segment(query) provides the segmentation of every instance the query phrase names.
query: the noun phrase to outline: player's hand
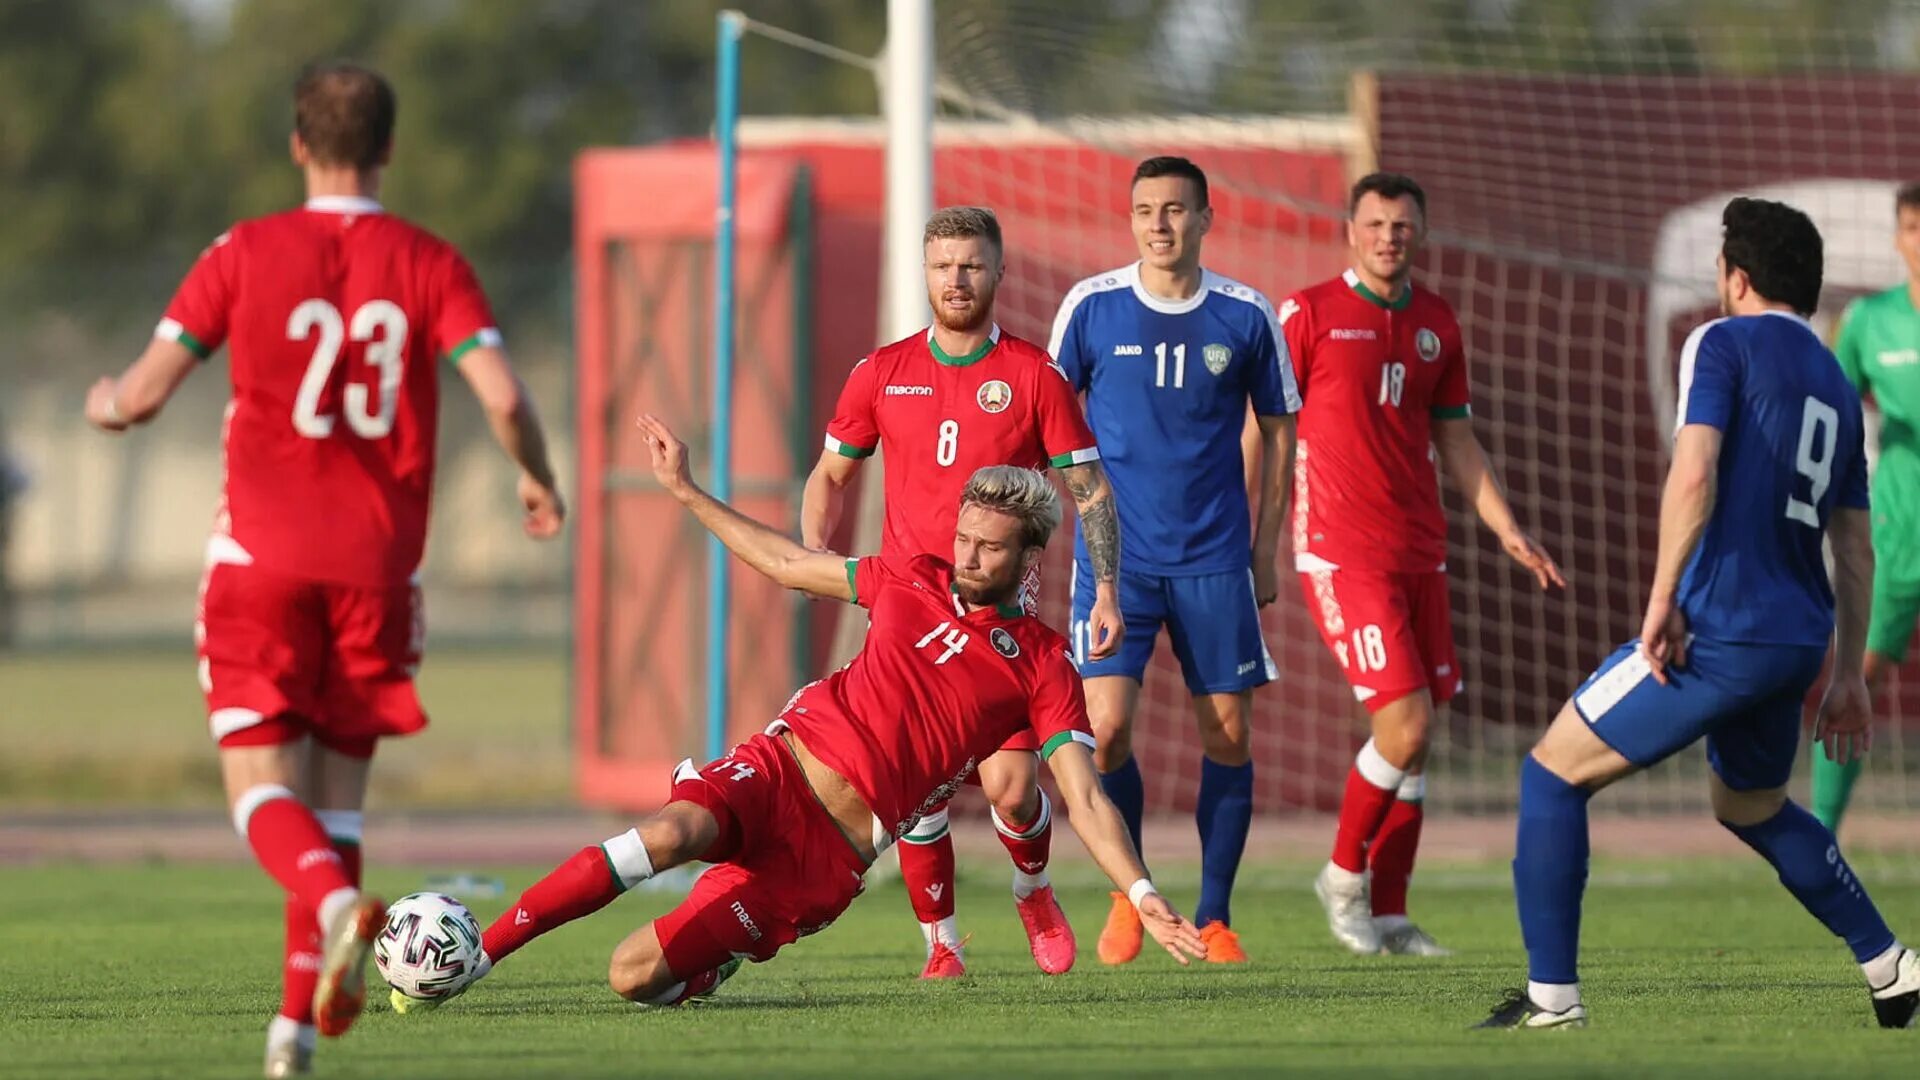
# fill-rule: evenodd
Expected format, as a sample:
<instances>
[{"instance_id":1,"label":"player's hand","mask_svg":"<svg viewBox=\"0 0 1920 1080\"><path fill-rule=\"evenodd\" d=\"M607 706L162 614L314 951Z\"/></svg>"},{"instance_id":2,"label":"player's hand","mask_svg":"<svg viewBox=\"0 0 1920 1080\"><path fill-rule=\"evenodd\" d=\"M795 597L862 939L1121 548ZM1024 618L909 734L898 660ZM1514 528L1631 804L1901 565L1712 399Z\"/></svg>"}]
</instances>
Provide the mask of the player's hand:
<instances>
[{"instance_id":1,"label":"player's hand","mask_svg":"<svg viewBox=\"0 0 1920 1080\"><path fill-rule=\"evenodd\" d=\"M1814 730L1814 739L1824 744L1829 759L1842 766L1864 756L1870 749L1872 740L1870 694L1863 678L1857 675L1844 679L1836 679L1830 683L1821 701Z\"/></svg>"},{"instance_id":2,"label":"player's hand","mask_svg":"<svg viewBox=\"0 0 1920 1080\"><path fill-rule=\"evenodd\" d=\"M88 390L84 409L86 420L102 430L115 433L126 431L130 425L119 416L114 401L117 390L117 380L109 376L101 376Z\"/></svg>"},{"instance_id":3,"label":"player's hand","mask_svg":"<svg viewBox=\"0 0 1920 1080\"><path fill-rule=\"evenodd\" d=\"M1261 557L1257 554L1253 561L1253 574L1255 585L1257 606L1263 608L1275 602L1279 589L1279 575L1276 557Z\"/></svg>"},{"instance_id":4,"label":"player's hand","mask_svg":"<svg viewBox=\"0 0 1920 1080\"><path fill-rule=\"evenodd\" d=\"M1544 590L1550 587L1566 588L1561 569L1540 545L1524 532L1516 530L1510 534L1501 538L1504 549L1512 558L1534 575L1540 589Z\"/></svg>"},{"instance_id":5,"label":"player's hand","mask_svg":"<svg viewBox=\"0 0 1920 1080\"><path fill-rule=\"evenodd\" d=\"M527 536L539 540L550 539L558 535L561 530L566 514L564 499L555 486L541 482L533 477L523 473L518 481L517 493L525 511L523 526Z\"/></svg>"},{"instance_id":6,"label":"player's hand","mask_svg":"<svg viewBox=\"0 0 1920 1080\"><path fill-rule=\"evenodd\" d=\"M653 472L658 482L669 491L677 495L692 485L686 447L663 422L651 414L642 414L637 423L643 432L651 453Z\"/></svg>"},{"instance_id":7,"label":"player's hand","mask_svg":"<svg viewBox=\"0 0 1920 1080\"><path fill-rule=\"evenodd\" d=\"M1648 662L1652 676L1662 685L1668 685L1667 669L1671 666L1683 666L1686 662L1686 654L1690 634L1685 614L1675 605L1671 596L1650 599L1640 634L1640 653Z\"/></svg>"},{"instance_id":8,"label":"player's hand","mask_svg":"<svg viewBox=\"0 0 1920 1080\"><path fill-rule=\"evenodd\" d=\"M1141 899L1138 910L1144 928L1177 961L1183 965L1190 964L1190 958L1205 959L1206 947L1197 928L1173 908L1164 897L1157 893L1151 893Z\"/></svg>"},{"instance_id":9,"label":"player's hand","mask_svg":"<svg viewBox=\"0 0 1920 1080\"><path fill-rule=\"evenodd\" d=\"M1114 655L1118 650L1124 636L1124 623L1112 590L1098 589L1087 623L1088 644L1087 655L1088 660L1100 660Z\"/></svg>"}]
</instances>

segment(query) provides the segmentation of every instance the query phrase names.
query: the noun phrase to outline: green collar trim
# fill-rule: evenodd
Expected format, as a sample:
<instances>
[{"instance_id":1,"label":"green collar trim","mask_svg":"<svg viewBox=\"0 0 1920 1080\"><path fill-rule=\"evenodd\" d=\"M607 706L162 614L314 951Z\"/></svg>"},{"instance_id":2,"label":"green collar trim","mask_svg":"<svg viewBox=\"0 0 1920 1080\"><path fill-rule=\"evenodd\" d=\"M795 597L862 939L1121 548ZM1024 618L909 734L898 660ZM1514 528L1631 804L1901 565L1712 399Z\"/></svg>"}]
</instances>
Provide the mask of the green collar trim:
<instances>
[{"instance_id":1,"label":"green collar trim","mask_svg":"<svg viewBox=\"0 0 1920 1080\"><path fill-rule=\"evenodd\" d=\"M929 346L935 361L945 366L964 367L977 362L987 356L998 343L997 335L991 336L973 351L958 357L946 352L935 338L930 335L928 341Z\"/></svg>"},{"instance_id":2,"label":"green collar trim","mask_svg":"<svg viewBox=\"0 0 1920 1080\"><path fill-rule=\"evenodd\" d=\"M1404 310L1411 302L1413 291L1411 283L1407 284L1396 299L1388 300L1372 290L1350 268L1343 276L1351 289L1364 299L1383 309L1394 311Z\"/></svg>"}]
</instances>

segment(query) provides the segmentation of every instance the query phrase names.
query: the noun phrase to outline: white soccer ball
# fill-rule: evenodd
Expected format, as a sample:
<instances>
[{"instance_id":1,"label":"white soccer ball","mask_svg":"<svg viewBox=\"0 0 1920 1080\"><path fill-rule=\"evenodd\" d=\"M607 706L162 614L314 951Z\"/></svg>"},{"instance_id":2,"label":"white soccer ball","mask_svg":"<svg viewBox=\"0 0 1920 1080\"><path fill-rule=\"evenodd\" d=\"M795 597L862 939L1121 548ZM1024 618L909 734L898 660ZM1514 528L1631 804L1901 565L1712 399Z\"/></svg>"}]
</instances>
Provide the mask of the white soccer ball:
<instances>
[{"instance_id":1,"label":"white soccer ball","mask_svg":"<svg viewBox=\"0 0 1920 1080\"><path fill-rule=\"evenodd\" d=\"M433 1000L457 994L473 979L482 955L482 931L473 915L460 901L440 893L422 892L404 896L389 907L385 925L372 948L376 965L386 982L405 996L423 1000Z\"/></svg>"}]
</instances>

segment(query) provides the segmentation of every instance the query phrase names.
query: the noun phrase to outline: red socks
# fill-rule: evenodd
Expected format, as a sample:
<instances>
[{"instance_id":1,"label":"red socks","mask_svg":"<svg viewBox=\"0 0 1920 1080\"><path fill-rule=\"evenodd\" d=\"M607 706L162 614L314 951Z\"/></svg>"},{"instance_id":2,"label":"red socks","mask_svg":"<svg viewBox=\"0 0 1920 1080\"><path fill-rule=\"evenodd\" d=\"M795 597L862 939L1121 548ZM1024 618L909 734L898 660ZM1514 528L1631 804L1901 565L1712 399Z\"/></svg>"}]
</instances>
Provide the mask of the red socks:
<instances>
[{"instance_id":1,"label":"red socks","mask_svg":"<svg viewBox=\"0 0 1920 1080\"><path fill-rule=\"evenodd\" d=\"M1404 770L1392 765L1378 751L1371 739L1359 752L1347 780L1331 858L1334 864L1355 874L1368 868L1367 850L1379 833L1397 797L1397 791L1405 776Z\"/></svg>"},{"instance_id":2,"label":"red socks","mask_svg":"<svg viewBox=\"0 0 1920 1080\"><path fill-rule=\"evenodd\" d=\"M1418 797L1408 799L1408 786L1422 786L1423 777L1409 777L1400 790L1401 794L1393 803L1370 851L1372 912L1376 916L1405 915L1407 910L1407 892L1414 865L1423 819L1423 805Z\"/></svg>"},{"instance_id":3,"label":"red socks","mask_svg":"<svg viewBox=\"0 0 1920 1080\"><path fill-rule=\"evenodd\" d=\"M338 890L356 887L315 813L295 798L290 789L279 785L258 785L242 795L233 808L236 828L247 840L261 866L308 910L319 911L324 898Z\"/></svg>"},{"instance_id":4,"label":"red socks","mask_svg":"<svg viewBox=\"0 0 1920 1080\"><path fill-rule=\"evenodd\" d=\"M582 849L520 895L519 900L483 932L483 947L488 957L496 963L539 935L594 912L612 902L624 891L602 847L596 844Z\"/></svg>"}]
</instances>

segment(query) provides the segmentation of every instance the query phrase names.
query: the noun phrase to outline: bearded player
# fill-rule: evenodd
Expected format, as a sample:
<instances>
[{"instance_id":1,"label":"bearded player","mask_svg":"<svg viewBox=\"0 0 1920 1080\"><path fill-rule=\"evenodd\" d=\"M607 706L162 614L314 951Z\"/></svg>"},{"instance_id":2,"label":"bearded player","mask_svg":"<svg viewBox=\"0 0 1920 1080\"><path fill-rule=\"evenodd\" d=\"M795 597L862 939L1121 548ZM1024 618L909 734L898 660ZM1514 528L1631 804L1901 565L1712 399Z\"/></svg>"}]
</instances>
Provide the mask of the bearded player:
<instances>
[{"instance_id":1,"label":"bearded player","mask_svg":"<svg viewBox=\"0 0 1920 1080\"><path fill-rule=\"evenodd\" d=\"M1056 317L1050 350L1081 392L1119 499L1123 542L1130 560L1120 579L1126 634L1118 656L1081 659L1104 788L1126 816L1138 848L1145 790L1132 750L1132 723L1141 683L1163 624L1181 664L1204 750L1195 813L1201 847L1201 887L1195 914L1213 962L1246 962L1230 913L1231 892L1253 815L1253 781L1249 719L1253 690L1278 675L1262 638L1259 609L1277 597L1277 556L1299 400L1272 306L1259 292L1201 267L1201 246L1213 220L1205 173L1184 157L1152 157L1138 164L1130 186L1130 215L1140 258L1134 264L1085 279L1068 292ZM1116 895L1096 952L1108 964L1128 963L1140 950L1141 930L1132 906ZM1257 527L1252 528L1243 468L1255 477ZM1076 588L1074 632L1077 636L1090 598Z\"/></svg>"},{"instance_id":2,"label":"bearded player","mask_svg":"<svg viewBox=\"0 0 1920 1080\"><path fill-rule=\"evenodd\" d=\"M1078 504L1096 600L1088 617L1091 655L1104 657L1118 647L1121 629L1115 589L1119 542L1111 491L1072 388L1046 352L1002 331L992 320L993 299L1004 270L1001 230L990 209L950 206L932 215L923 236L927 287L936 320L927 331L881 348L857 364L849 376L802 500L802 540L809 547L823 551L841 516L844 492L866 458L884 446L886 511L881 553L897 557L946 552L952 538L959 491L978 468L993 465L1058 468ZM1014 863L1013 895L1037 965L1051 975L1068 971L1076 956L1076 940L1047 880L1052 821L1049 800L1039 788L1033 733L1018 728L1003 751L981 762L978 773L999 835ZM956 977L965 973L956 921L954 857L945 805L932 808L902 840L901 872L928 945L924 978ZM1029 576L1022 602L1031 604L1037 594L1037 577Z\"/></svg>"},{"instance_id":3,"label":"bearded player","mask_svg":"<svg viewBox=\"0 0 1920 1080\"><path fill-rule=\"evenodd\" d=\"M347 63L310 67L296 85L291 155L306 177L303 208L237 224L207 248L178 290L144 353L118 379L103 377L88 392L86 418L110 433L150 421L198 364L228 342L233 393L224 429L225 483L202 582L196 631L200 675L234 824L265 870L286 890L283 1003L267 1029L267 1076L307 1072L318 1034L342 1035L362 1009L364 958L385 916L380 900L360 894L362 807L377 739L417 732L428 724L413 683L425 632L416 574L423 554L434 456L440 363L452 364L479 397L495 436L521 470L518 489L530 537L554 537L565 515L533 404L508 362L487 301L467 263L451 245L385 212L375 198L390 154L396 98L379 74Z\"/></svg>"},{"instance_id":4,"label":"bearded player","mask_svg":"<svg viewBox=\"0 0 1920 1080\"><path fill-rule=\"evenodd\" d=\"M1411 177L1375 172L1353 185L1347 231L1353 265L1339 277L1292 295L1278 313L1303 395L1295 473L1295 560L1310 612L1370 718L1371 735L1348 775L1331 861L1314 882L1335 938L1356 953L1445 954L1432 938L1408 920L1406 898L1422 821L1423 771L1437 711L1464 687L1452 638L1446 569L1446 531L1430 449L1437 451L1441 467L1509 554L1543 587L1565 585L1555 562L1520 528L1472 427L1466 364L1459 325L1445 301L1410 281L1412 263L1426 237L1426 194Z\"/></svg>"},{"instance_id":5,"label":"bearded player","mask_svg":"<svg viewBox=\"0 0 1920 1080\"><path fill-rule=\"evenodd\" d=\"M620 996L650 1005L678 1005L709 994L748 958L762 963L784 946L833 922L861 891L865 869L1020 729L1035 732L1077 832L1103 871L1133 899L1149 932L1181 963L1205 953L1196 928L1176 913L1149 881L1120 815L1099 787L1080 682L1062 637L1022 610L1022 584L1061 517L1059 497L1043 474L1007 465L978 469L959 492L951 556L885 555L856 559L812 550L714 499L690 479L685 447L657 418L642 417L656 478L741 560L784 587L867 607L871 623L862 649L848 665L801 689L769 727L702 768L682 762L667 806L623 834L583 849L529 889L486 930L476 980L536 936L598 910L655 874L694 860L712 863L679 906L625 938L611 956L609 982ZM394 993L396 1011L414 1011L422 1004Z\"/></svg>"}]
</instances>

